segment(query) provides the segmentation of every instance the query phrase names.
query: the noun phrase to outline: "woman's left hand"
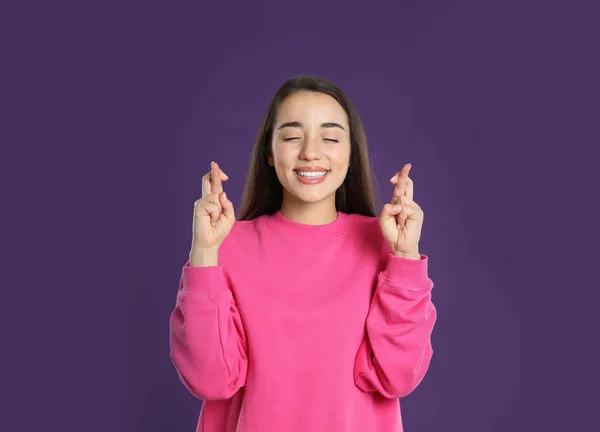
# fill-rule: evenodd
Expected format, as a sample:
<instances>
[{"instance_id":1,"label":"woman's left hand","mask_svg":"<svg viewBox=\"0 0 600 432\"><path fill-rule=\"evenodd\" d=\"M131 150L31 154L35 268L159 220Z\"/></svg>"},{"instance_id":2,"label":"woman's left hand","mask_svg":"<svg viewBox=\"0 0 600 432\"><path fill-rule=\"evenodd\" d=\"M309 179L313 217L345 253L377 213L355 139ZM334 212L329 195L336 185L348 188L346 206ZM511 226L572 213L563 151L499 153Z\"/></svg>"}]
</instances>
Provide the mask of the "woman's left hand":
<instances>
[{"instance_id":1,"label":"woman's left hand","mask_svg":"<svg viewBox=\"0 0 600 432\"><path fill-rule=\"evenodd\" d=\"M385 239L389 244L393 255L396 256L419 260L421 258L419 252L418 245L420 238L424 215L423 211L413 200L413 181L407 176L412 166L407 163L395 176L390 179L390 182L395 185L391 201L385 205L379 217L379 224L383 235Z\"/></svg>"}]
</instances>

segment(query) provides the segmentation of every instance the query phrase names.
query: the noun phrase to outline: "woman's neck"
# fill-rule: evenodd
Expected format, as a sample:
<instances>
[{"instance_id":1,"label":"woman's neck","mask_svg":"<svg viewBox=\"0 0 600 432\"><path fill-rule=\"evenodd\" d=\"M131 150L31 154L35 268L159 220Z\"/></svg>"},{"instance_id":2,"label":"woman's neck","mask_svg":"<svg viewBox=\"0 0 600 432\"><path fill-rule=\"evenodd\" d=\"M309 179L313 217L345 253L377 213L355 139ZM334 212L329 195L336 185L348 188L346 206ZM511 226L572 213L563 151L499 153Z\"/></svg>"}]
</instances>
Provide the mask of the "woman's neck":
<instances>
[{"instance_id":1,"label":"woman's neck","mask_svg":"<svg viewBox=\"0 0 600 432\"><path fill-rule=\"evenodd\" d=\"M279 212L288 219L300 223L308 225L323 225L328 224L336 220L338 215L335 205L335 195L318 202L308 203L289 197L284 196L283 203Z\"/></svg>"}]
</instances>

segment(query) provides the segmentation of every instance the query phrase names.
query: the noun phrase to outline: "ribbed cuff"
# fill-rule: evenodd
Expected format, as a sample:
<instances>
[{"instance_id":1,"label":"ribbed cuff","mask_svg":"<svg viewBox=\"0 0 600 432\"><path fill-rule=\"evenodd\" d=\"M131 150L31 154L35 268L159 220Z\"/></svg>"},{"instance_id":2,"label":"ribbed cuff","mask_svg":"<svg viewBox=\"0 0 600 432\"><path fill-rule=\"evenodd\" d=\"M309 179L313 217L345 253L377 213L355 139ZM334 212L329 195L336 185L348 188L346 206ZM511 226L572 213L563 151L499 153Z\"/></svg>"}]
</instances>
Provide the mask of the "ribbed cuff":
<instances>
[{"instance_id":1,"label":"ribbed cuff","mask_svg":"<svg viewBox=\"0 0 600 432\"><path fill-rule=\"evenodd\" d=\"M227 291L228 286L223 267L221 266L195 267L191 267L187 263L182 270L182 291L190 293L217 293Z\"/></svg>"},{"instance_id":2,"label":"ribbed cuff","mask_svg":"<svg viewBox=\"0 0 600 432\"><path fill-rule=\"evenodd\" d=\"M388 257L388 262L383 275L387 280L394 281L404 280L408 279L415 280L428 279L428 256L420 254L421 259L418 260L400 257L396 257L391 252Z\"/></svg>"}]
</instances>

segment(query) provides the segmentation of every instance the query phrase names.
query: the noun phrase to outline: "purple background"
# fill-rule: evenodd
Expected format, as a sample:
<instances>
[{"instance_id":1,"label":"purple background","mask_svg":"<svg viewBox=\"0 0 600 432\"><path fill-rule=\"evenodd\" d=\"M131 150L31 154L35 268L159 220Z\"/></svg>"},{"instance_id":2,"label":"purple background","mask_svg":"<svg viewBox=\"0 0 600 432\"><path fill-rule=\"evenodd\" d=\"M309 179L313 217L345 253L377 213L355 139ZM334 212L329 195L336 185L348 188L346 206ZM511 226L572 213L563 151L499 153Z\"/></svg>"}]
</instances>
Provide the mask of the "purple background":
<instances>
[{"instance_id":1,"label":"purple background","mask_svg":"<svg viewBox=\"0 0 600 432\"><path fill-rule=\"evenodd\" d=\"M416 200L426 212L421 251L429 256L439 318L433 337L435 354L428 375L414 393L402 400L405 431L552 431L595 430L598 401L596 311L598 283L593 276L599 254L595 251L597 184L594 153L598 145L598 14L578 3L413 1L352 6L345 2L240 2L206 6L201 1L20 2L3 12L3 112L3 244L9 258L3 272L3 331L2 391L8 396L2 410L0 429L7 431L193 431L201 404L183 388L168 357L168 325L181 270L189 252L193 203L201 194L201 177L215 159L230 177L226 190L237 206L256 132L272 95L285 79L298 74L318 74L339 84L355 102L366 126L373 164L385 201L392 191L387 179L406 162L412 162Z\"/></svg>"}]
</instances>

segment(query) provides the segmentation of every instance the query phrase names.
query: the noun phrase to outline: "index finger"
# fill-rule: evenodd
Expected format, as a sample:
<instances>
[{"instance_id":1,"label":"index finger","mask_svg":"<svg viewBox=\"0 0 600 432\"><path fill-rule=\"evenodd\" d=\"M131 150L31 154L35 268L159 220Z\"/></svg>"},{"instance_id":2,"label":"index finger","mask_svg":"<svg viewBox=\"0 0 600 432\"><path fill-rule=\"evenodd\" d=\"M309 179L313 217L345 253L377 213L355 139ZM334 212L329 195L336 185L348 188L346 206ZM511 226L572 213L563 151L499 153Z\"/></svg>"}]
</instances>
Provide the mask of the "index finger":
<instances>
[{"instance_id":1,"label":"index finger","mask_svg":"<svg viewBox=\"0 0 600 432\"><path fill-rule=\"evenodd\" d=\"M408 196L410 200L413 200L414 192L414 183L412 179L408 178L407 177L406 196Z\"/></svg>"},{"instance_id":2,"label":"index finger","mask_svg":"<svg viewBox=\"0 0 600 432\"><path fill-rule=\"evenodd\" d=\"M401 171L396 174L395 179L395 187L393 193L393 198L399 197L406 194L408 187L407 182L408 184L408 174L410 170L411 166L410 164L406 164Z\"/></svg>"},{"instance_id":3,"label":"index finger","mask_svg":"<svg viewBox=\"0 0 600 432\"><path fill-rule=\"evenodd\" d=\"M202 197L204 197L210 194L211 194L211 186L210 181L211 171L210 171L202 177Z\"/></svg>"},{"instance_id":4,"label":"index finger","mask_svg":"<svg viewBox=\"0 0 600 432\"><path fill-rule=\"evenodd\" d=\"M216 162L212 162L211 165L210 181L211 189L211 193L223 193L222 180L221 182L220 168Z\"/></svg>"}]
</instances>

